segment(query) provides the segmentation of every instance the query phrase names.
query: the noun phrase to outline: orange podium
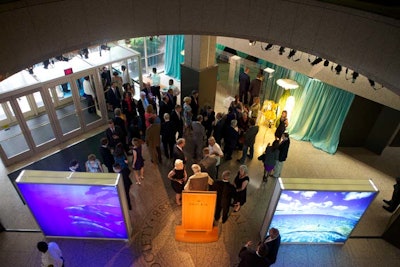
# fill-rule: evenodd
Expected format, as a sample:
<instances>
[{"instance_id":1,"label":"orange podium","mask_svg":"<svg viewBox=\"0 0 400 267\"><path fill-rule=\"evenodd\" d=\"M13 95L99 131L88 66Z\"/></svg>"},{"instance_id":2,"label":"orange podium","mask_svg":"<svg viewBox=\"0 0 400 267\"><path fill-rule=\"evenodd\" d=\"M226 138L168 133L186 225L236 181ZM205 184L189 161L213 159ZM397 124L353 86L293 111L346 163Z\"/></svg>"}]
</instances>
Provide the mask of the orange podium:
<instances>
[{"instance_id":1,"label":"orange podium","mask_svg":"<svg viewBox=\"0 0 400 267\"><path fill-rule=\"evenodd\" d=\"M216 201L216 191L183 191L182 196L182 225L176 226L175 233L175 239L178 241L196 243L214 242L218 240L218 227L213 226Z\"/></svg>"}]
</instances>

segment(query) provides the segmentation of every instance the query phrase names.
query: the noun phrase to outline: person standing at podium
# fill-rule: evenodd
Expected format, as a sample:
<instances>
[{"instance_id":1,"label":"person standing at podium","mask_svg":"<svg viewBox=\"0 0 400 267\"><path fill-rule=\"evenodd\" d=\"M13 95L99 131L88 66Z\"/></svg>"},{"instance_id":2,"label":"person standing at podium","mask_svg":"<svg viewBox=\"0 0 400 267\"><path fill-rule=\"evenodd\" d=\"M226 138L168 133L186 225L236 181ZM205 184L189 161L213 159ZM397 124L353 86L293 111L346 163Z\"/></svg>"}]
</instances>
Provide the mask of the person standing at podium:
<instances>
[{"instance_id":1,"label":"person standing at podium","mask_svg":"<svg viewBox=\"0 0 400 267\"><path fill-rule=\"evenodd\" d=\"M214 182L212 178L205 172L201 172L201 166L197 164L193 164L192 167L191 167L194 173L192 176L190 176L188 181L184 188L185 190L194 191L208 191L208 189L209 185L213 185Z\"/></svg>"}]
</instances>

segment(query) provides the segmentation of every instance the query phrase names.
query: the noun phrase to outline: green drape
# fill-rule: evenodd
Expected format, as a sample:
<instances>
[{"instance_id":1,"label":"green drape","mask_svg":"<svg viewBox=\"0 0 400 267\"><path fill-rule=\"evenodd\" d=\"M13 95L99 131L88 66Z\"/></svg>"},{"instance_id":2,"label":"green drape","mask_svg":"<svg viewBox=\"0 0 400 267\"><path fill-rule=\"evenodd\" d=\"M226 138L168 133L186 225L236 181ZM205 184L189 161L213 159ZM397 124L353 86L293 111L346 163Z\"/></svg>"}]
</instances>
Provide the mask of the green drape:
<instances>
[{"instance_id":1,"label":"green drape","mask_svg":"<svg viewBox=\"0 0 400 267\"><path fill-rule=\"evenodd\" d=\"M340 89L323 83L317 80L309 79L301 93L300 97L296 99L296 103L290 120L288 129L292 138L299 140L303 140L310 141L315 147L332 154L336 152L343 123L354 98L354 94L344 91Z\"/></svg>"},{"instance_id":2,"label":"green drape","mask_svg":"<svg viewBox=\"0 0 400 267\"><path fill-rule=\"evenodd\" d=\"M179 80L181 79L180 65L184 62L184 57L181 53L184 49L184 35L167 35L166 37L165 52L165 74Z\"/></svg>"}]
</instances>

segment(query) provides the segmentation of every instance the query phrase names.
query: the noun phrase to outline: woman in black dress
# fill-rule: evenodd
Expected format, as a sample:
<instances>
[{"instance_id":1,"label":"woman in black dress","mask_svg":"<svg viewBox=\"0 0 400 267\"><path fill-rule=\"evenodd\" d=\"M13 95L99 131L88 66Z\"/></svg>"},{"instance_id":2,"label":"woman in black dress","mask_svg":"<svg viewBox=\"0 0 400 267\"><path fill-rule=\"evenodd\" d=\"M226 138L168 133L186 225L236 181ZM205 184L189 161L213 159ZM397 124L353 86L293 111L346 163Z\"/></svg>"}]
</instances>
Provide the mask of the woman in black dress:
<instances>
[{"instance_id":1,"label":"woman in black dress","mask_svg":"<svg viewBox=\"0 0 400 267\"><path fill-rule=\"evenodd\" d=\"M144 179L144 160L142 156L142 153L141 140L135 137L132 141L133 149L132 168L134 171L135 178L136 180L136 184L140 185L142 180Z\"/></svg>"},{"instance_id":2,"label":"woman in black dress","mask_svg":"<svg viewBox=\"0 0 400 267\"><path fill-rule=\"evenodd\" d=\"M182 191L187 180L187 174L184 168L183 160L177 159L175 161L174 169L173 169L169 172L168 177L171 181L171 185L176 194L176 202L178 206L182 206L181 199Z\"/></svg>"},{"instance_id":3,"label":"woman in black dress","mask_svg":"<svg viewBox=\"0 0 400 267\"><path fill-rule=\"evenodd\" d=\"M285 132L288 125L287 112L285 109L282 113L280 118L278 127L276 128L275 135L276 140L280 140L281 138L283 133Z\"/></svg>"},{"instance_id":4,"label":"woman in black dress","mask_svg":"<svg viewBox=\"0 0 400 267\"><path fill-rule=\"evenodd\" d=\"M240 165L238 173L234 181L234 184L236 188L236 192L234 200L234 212L236 212L240 210L241 206L243 206L246 201L247 190L247 186L249 182L248 171L248 169L246 165Z\"/></svg>"}]
</instances>

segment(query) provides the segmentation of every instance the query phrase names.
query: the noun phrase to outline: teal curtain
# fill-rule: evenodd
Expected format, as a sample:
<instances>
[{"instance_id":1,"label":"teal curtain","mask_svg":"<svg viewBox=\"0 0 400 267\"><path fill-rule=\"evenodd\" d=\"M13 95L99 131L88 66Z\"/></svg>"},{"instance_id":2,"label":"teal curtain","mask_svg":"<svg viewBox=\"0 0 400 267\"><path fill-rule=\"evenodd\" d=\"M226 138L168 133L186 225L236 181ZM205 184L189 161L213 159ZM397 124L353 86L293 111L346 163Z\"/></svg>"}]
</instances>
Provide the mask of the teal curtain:
<instances>
[{"instance_id":1,"label":"teal curtain","mask_svg":"<svg viewBox=\"0 0 400 267\"><path fill-rule=\"evenodd\" d=\"M184 62L184 57L181 53L184 49L184 35L167 35L166 37L165 58L164 63L165 61L165 74L179 80L181 79L180 65Z\"/></svg>"},{"instance_id":2,"label":"teal curtain","mask_svg":"<svg viewBox=\"0 0 400 267\"><path fill-rule=\"evenodd\" d=\"M290 119L288 128L291 137L297 140L301 140L310 141L315 147L332 154L336 152L343 123L354 98L354 94L344 91L340 89L323 83L317 80L309 79L302 91L300 96L296 99L296 103Z\"/></svg>"}]
</instances>

